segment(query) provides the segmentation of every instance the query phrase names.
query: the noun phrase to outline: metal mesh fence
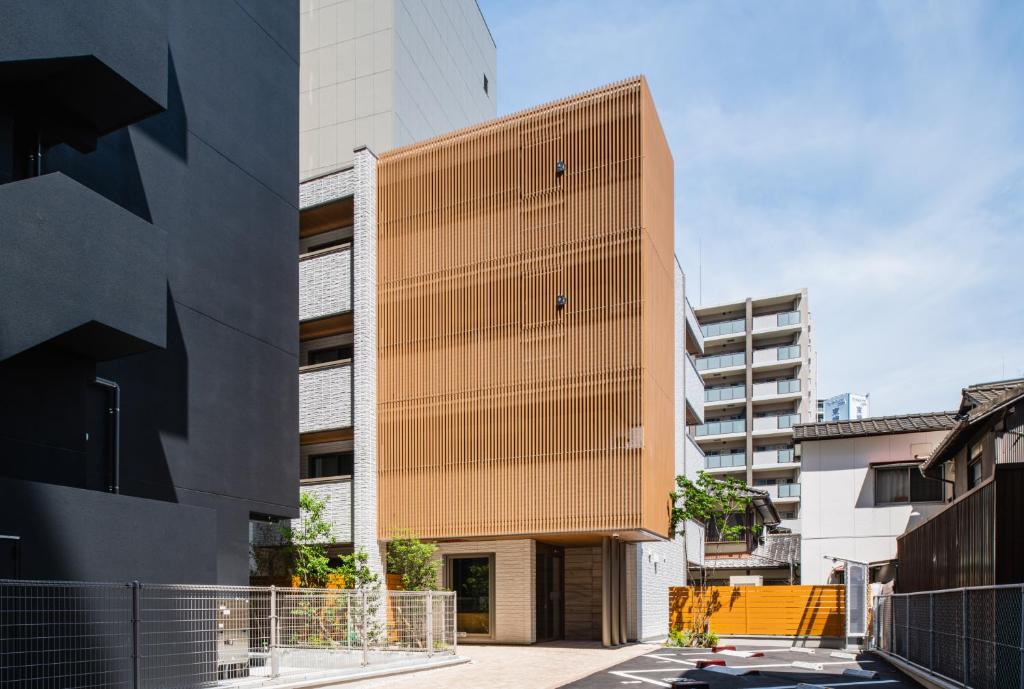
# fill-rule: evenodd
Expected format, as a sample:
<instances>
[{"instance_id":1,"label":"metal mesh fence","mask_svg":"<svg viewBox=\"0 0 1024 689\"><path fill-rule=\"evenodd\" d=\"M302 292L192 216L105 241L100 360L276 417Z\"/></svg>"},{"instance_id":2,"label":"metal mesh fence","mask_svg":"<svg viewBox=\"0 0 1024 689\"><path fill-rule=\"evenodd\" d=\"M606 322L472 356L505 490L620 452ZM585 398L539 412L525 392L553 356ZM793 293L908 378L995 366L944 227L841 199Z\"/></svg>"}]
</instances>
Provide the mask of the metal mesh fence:
<instances>
[{"instance_id":1,"label":"metal mesh fence","mask_svg":"<svg viewBox=\"0 0 1024 689\"><path fill-rule=\"evenodd\" d=\"M421 662L424 658L456 652L454 593L241 587L43 582L0 580L0 689L89 689L95 687L122 687L126 689L165 689L273 685L280 677L283 681L351 673L362 666Z\"/></svg>"},{"instance_id":2,"label":"metal mesh fence","mask_svg":"<svg viewBox=\"0 0 1024 689\"><path fill-rule=\"evenodd\" d=\"M878 596L874 602L874 648L902 659L933 675L975 689L1024 689L1024 585L1009 585Z\"/></svg>"}]
</instances>

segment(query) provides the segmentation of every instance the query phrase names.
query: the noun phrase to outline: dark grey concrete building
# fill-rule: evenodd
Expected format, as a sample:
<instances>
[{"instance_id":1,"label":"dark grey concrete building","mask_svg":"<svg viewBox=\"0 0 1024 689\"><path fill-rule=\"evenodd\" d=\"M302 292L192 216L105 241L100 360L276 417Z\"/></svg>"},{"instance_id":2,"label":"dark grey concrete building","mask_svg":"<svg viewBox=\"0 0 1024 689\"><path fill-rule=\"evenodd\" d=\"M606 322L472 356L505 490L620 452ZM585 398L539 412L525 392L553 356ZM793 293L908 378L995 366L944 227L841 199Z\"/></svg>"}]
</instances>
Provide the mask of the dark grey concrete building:
<instances>
[{"instance_id":1,"label":"dark grey concrete building","mask_svg":"<svg viewBox=\"0 0 1024 689\"><path fill-rule=\"evenodd\" d=\"M249 519L297 516L297 369L298 7L292 0L0 0L0 577L247 584Z\"/></svg>"}]
</instances>

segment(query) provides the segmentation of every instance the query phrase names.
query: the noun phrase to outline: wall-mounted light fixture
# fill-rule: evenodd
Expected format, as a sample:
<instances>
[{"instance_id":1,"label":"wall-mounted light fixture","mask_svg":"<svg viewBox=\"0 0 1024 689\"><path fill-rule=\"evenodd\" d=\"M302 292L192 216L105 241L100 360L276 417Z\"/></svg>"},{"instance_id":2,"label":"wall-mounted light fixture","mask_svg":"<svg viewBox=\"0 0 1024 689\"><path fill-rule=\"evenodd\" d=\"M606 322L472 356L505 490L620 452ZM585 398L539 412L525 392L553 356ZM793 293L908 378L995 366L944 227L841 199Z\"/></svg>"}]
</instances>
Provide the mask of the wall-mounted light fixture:
<instances>
[{"instance_id":1,"label":"wall-mounted light fixture","mask_svg":"<svg viewBox=\"0 0 1024 689\"><path fill-rule=\"evenodd\" d=\"M567 296L563 294L558 294L556 298L556 306L558 310L562 310L567 304Z\"/></svg>"},{"instance_id":2,"label":"wall-mounted light fixture","mask_svg":"<svg viewBox=\"0 0 1024 689\"><path fill-rule=\"evenodd\" d=\"M560 176L564 174L566 170L566 164L563 160L559 160L556 164L556 176Z\"/></svg>"}]
</instances>

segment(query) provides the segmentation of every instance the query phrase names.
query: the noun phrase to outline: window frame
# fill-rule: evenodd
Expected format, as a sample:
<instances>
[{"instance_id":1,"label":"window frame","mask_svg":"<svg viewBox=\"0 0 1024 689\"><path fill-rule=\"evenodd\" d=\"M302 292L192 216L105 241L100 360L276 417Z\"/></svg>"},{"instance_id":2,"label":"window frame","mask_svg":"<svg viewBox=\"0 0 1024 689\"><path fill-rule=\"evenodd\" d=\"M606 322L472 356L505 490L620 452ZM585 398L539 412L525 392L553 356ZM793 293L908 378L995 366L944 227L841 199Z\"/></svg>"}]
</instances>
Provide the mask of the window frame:
<instances>
[{"instance_id":1,"label":"window frame","mask_svg":"<svg viewBox=\"0 0 1024 689\"><path fill-rule=\"evenodd\" d=\"M874 474L874 507L923 504L943 504L945 499L944 485L940 483L941 490L938 499L915 499L913 478L910 472L918 470L918 465L896 465L894 466L876 466L872 467ZM897 501L883 501L879 499L879 481L883 472L894 472L901 471L906 472L907 500ZM921 478L926 481L931 480L923 477Z\"/></svg>"}]
</instances>

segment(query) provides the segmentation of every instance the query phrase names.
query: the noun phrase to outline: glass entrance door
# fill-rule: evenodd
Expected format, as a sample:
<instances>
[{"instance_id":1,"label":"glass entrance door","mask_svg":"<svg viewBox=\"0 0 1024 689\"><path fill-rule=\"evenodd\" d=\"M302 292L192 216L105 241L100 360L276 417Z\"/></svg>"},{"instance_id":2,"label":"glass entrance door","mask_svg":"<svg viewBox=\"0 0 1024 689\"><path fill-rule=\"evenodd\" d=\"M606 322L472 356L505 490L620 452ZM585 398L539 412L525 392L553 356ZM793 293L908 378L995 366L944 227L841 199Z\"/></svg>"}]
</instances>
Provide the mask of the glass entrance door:
<instances>
[{"instance_id":1,"label":"glass entrance door","mask_svg":"<svg viewBox=\"0 0 1024 689\"><path fill-rule=\"evenodd\" d=\"M475 555L473 556L450 556L448 560L448 580L456 595L456 625L458 634L470 637L491 637L493 627L493 594L494 560L492 555Z\"/></svg>"}]
</instances>

